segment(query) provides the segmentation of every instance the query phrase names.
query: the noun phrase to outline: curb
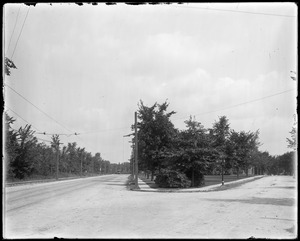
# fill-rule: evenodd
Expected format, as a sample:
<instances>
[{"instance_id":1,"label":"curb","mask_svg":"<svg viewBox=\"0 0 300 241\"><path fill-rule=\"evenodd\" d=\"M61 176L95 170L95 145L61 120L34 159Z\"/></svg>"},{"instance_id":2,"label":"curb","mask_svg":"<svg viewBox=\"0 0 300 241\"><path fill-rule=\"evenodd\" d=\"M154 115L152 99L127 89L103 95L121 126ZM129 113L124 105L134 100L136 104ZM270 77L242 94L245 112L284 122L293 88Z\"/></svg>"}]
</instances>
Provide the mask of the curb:
<instances>
[{"instance_id":1,"label":"curb","mask_svg":"<svg viewBox=\"0 0 300 241\"><path fill-rule=\"evenodd\" d=\"M265 177L265 175L261 175L261 176L250 177L225 183L223 186L219 184L217 184L209 186L197 188L183 189L169 189L159 188L155 189L150 187L147 183L140 179L139 178L139 183L141 183L141 185L139 185L140 189L131 189L131 191L148 192L152 192L179 193L186 193L201 192L205 192L222 191L235 187L235 185L240 185ZM140 187L142 186L147 186L146 188Z\"/></svg>"}]
</instances>

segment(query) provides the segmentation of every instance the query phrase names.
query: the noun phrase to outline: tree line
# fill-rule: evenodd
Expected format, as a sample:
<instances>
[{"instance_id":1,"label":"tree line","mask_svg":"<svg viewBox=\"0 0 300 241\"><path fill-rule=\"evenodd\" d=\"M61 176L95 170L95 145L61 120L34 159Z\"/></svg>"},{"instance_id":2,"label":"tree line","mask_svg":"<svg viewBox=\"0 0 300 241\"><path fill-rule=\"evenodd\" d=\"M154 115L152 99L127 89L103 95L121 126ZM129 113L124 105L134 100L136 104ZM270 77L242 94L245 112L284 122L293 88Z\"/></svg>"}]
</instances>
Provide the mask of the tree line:
<instances>
[{"instance_id":1,"label":"tree line","mask_svg":"<svg viewBox=\"0 0 300 241\"><path fill-rule=\"evenodd\" d=\"M60 146L60 140L58 135L52 135L50 146L38 141L38 140L29 124L16 130L11 127L16 120L5 113L5 124L4 128L5 132L4 141L5 139L4 150L4 159L6 179L8 181L34 179L55 178L58 173L58 178L74 176L84 176L104 174L115 173L119 171L122 173L130 173L130 163L128 162L116 164L102 158L99 152L94 155L77 145L76 142L69 143L65 146Z\"/></svg>"},{"instance_id":2,"label":"tree line","mask_svg":"<svg viewBox=\"0 0 300 241\"><path fill-rule=\"evenodd\" d=\"M183 122L187 125L185 130L178 130L171 121L170 118L176 112L172 111L167 111L169 104L167 101L161 104L156 103L151 106L145 106L142 100L138 105L138 134L138 168L153 180L156 175L155 182L162 187L179 187L200 186L204 184L204 175L219 174L222 168L226 174L235 174L238 176L242 172L248 175L248 169L253 168L255 174L287 174L292 175L294 171L293 161L295 156L295 151L288 152L280 156L272 156L267 151L261 152L258 148L262 145L259 141L259 130L254 132L248 131L236 131L230 127L229 119L225 116L220 116L218 120L214 122L211 128L206 128L196 119L191 117ZM132 141L132 148L131 163L134 160L135 136ZM292 145L294 138L287 140L290 146L295 149L295 143Z\"/></svg>"}]
</instances>

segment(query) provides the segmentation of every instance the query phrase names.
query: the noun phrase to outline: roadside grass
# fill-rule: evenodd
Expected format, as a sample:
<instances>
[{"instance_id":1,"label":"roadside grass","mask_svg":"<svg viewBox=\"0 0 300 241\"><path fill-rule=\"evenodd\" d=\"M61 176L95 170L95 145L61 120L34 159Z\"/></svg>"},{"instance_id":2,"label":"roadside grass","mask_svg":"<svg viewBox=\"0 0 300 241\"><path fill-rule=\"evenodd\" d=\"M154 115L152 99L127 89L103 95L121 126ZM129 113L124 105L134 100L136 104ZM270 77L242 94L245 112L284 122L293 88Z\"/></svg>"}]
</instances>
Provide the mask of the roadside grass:
<instances>
[{"instance_id":1,"label":"roadside grass","mask_svg":"<svg viewBox=\"0 0 300 241\"><path fill-rule=\"evenodd\" d=\"M204 187L207 186L215 185L217 184L221 184L222 180L222 176L220 175L205 175L205 182ZM224 175L224 181L225 183L228 182L240 180L248 178L254 176L248 176L244 174L240 174L238 178L236 175Z\"/></svg>"},{"instance_id":2,"label":"roadside grass","mask_svg":"<svg viewBox=\"0 0 300 241\"><path fill-rule=\"evenodd\" d=\"M209 191L222 191L238 187L246 183L254 181L259 179L263 177L264 176L259 176L256 178L250 178L252 179L244 178L246 179L240 182L235 182L226 184L226 183L223 185L219 185L221 186L212 189Z\"/></svg>"},{"instance_id":3,"label":"roadside grass","mask_svg":"<svg viewBox=\"0 0 300 241\"><path fill-rule=\"evenodd\" d=\"M5 181L5 185L8 186L12 186L26 184L32 183L49 182L59 181L73 179L88 178L86 177L100 176L100 174L92 174L88 173L81 176L80 175L65 173L61 173L58 178L58 180L56 180L56 178L52 176L44 176L38 175L40 176L35 175L30 177L27 177L23 179L8 179Z\"/></svg>"},{"instance_id":4,"label":"roadside grass","mask_svg":"<svg viewBox=\"0 0 300 241\"><path fill-rule=\"evenodd\" d=\"M205 175L205 184L202 186L198 187L194 187L182 188L183 189L189 189L205 187L213 185L220 184L221 186L222 179L220 175ZM228 184L225 183L228 182L239 180L246 179L253 176L240 175L237 179L237 176L235 175L224 175L224 179L225 185L221 187L225 190L227 188L229 188ZM150 178L147 178L143 175L139 175L139 178L149 185L150 188L154 188L155 189L159 188L157 184ZM174 190L175 190L179 188L174 188ZM225 186L227 187L224 187Z\"/></svg>"},{"instance_id":5,"label":"roadside grass","mask_svg":"<svg viewBox=\"0 0 300 241\"><path fill-rule=\"evenodd\" d=\"M145 176L141 175L138 177L145 182L149 187L158 190L156 191L169 192L179 192L184 190L184 192L206 192L223 191L234 188L238 187L248 182L254 181L259 179L263 177L264 176L251 176L247 177L246 175L241 177L237 179L236 176L227 176L226 180L224 177L225 182L226 181L230 183L224 183L224 185L221 185L221 181L220 181L218 176L214 177L214 182L212 182L212 177L210 180L210 185L206 185L199 187L179 188L160 188L149 178L148 180ZM219 184L219 186L213 187L209 189L202 190L201 188L208 187L212 185L216 185ZM134 183L133 182L132 188L129 190L135 190ZM195 191L195 188L200 190ZM234 182L234 181L238 181L239 182Z\"/></svg>"}]
</instances>

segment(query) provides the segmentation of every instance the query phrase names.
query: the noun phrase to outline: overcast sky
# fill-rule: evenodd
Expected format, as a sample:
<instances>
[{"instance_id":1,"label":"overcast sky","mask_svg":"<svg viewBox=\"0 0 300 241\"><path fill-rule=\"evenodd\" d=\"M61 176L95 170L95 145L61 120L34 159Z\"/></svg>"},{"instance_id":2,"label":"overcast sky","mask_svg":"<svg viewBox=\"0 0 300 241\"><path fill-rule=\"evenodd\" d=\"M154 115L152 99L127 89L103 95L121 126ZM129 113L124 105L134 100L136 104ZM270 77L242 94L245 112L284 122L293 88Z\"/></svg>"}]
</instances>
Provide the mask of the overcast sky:
<instances>
[{"instance_id":1,"label":"overcast sky","mask_svg":"<svg viewBox=\"0 0 300 241\"><path fill-rule=\"evenodd\" d=\"M297 71L297 6L292 3L245 3L145 5L132 6L121 3L110 7L102 3L97 5L85 4L81 6L74 4L51 4L42 3L29 7L23 4L6 4L4 8L4 53L13 60L17 68L12 70L11 76L5 78L5 83L10 86L5 88L5 107L10 115L17 119L14 128L31 124L37 133L44 132L51 134L69 134L80 133L80 135L59 135L65 146L70 142L76 142L94 155L98 151L104 159L114 163L128 161L131 151L129 139L122 136L132 132L130 127L134 122L134 112L137 110L140 99L148 106L169 100L169 110L178 112L171 119L177 129L185 129L184 121L192 115L207 128L211 128L213 123L221 116L225 115L229 120L231 128L237 131L253 131L260 130L261 151L267 151L272 155L280 155L288 151L286 139L293 125L296 108L297 83L290 78L290 71ZM51 139L51 135L36 134L40 142Z\"/></svg>"}]
</instances>

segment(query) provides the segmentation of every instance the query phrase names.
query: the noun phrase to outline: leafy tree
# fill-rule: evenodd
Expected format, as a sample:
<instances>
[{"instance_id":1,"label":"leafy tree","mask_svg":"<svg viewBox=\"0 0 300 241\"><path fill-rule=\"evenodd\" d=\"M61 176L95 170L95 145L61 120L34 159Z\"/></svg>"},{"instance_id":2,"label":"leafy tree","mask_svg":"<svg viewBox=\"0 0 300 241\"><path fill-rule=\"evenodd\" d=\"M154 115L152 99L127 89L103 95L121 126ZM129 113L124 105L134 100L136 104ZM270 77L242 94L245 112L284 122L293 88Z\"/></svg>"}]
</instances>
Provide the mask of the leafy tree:
<instances>
[{"instance_id":1,"label":"leafy tree","mask_svg":"<svg viewBox=\"0 0 300 241\"><path fill-rule=\"evenodd\" d=\"M218 153L215 162L214 167L218 167L220 162L222 166L226 166L228 161L227 148L230 135L230 126L229 121L226 116L221 116L218 121L215 121L213 125L212 129L210 129L210 137L212 141L212 146L215 150L216 153Z\"/></svg>"},{"instance_id":2,"label":"leafy tree","mask_svg":"<svg viewBox=\"0 0 300 241\"><path fill-rule=\"evenodd\" d=\"M59 162L60 150L59 145L61 144L60 141L59 135L55 134L57 135L52 135L51 140L52 138L51 145L51 146L55 152L56 158L56 179L58 179L59 171L59 164L60 160Z\"/></svg>"},{"instance_id":3,"label":"leafy tree","mask_svg":"<svg viewBox=\"0 0 300 241\"><path fill-rule=\"evenodd\" d=\"M24 128L20 127L18 131L19 137L19 146L16 152L18 154L17 155L13 163L13 171L15 175L16 178L21 179L31 174L33 170L33 164L32 160L33 160L35 156L34 149L36 148L37 140L35 136L34 138L34 131L31 130L31 125L26 125Z\"/></svg>"},{"instance_id":4,"label":"leafy tree","mask_svg":"<svg viewBox=\"0 0 300 241\"><path fill-rule=\"evenodd\" d=\"M5 134L5 150L4 154L5 160L5 164L7 176L5 178L10 179L14 178L14 168L13 164L17 155L17 150L19 147L18 141L19 135L17 131L13 130L11 126L15 121L15 119L11 117L5 112L5 124L4 128Z\"/></svg>"},{"instance_id":5,"label":"leafy tree","mask_svg":"<svg viewBox=\"0 0 300 241\"><path fill-rule=\"evenodd\" d=\"M100 168L101 162L102 160L101 155L99 152L95 154L94 159L93 172L98 173L100 173Z\"/></svg>"},{"instance_id":6,"label":"leafy tree","mask_svg":"<svg viewBox=\"0 0 300 241\"><path fill-rule=\"evenodd\" d=\"M170 117L176 112L172 111L167 113L167 109L169 104L165 101L162 105L156 103L150 107L145 106L141 100L140 102L138 116L139 120L138 125L139 130L138 133L138 150L139 169L146 171L151 171L152 175L152 179L156 170L160 171L163 167L164 151L172 146L173 138L176 132L174 126L170 120ZM133 137L133 144L135 140Z\"/></svg>"},{"instance_id":7,"label":"leafy tree","mask_svg":"<svg viewBox=\"0 0 300 241\"><path fill-rule=\"evenodd\" d=\"M194 119L193 121L191 116L185 123L187 127L187 130L181 132L181 141L179 150L180 150L179 155L180 157L178 161L181 162L181 166L185 168L180 168L191 180L191 187L203 185L204 181L204 174L207 170L213 161L216 157L216 151L212 148L212 144L207 131L201 123Z\"/></svg>"},{"instance_id":8,"label":"leafy tree","mask_svg":"<svg viewBox=\"0 0 300 241\"><path fill-rule=\"evenodd\" d=\"M278 163L279 174L293 175L292 174L294 173L295 169L294 162L295 156L295 152L287 152L282 155L277 157Z\"/></svg>"},{"instance_id":9,"label":"leafy tree","mask_svg":"<svg viewBox=\"0 0 300 241\"><path fill-rule=\"evenodd\" d=\"M52 149L48 146L43 143L38 143L35 148L34 151L36 154L33 160L33 174L35 174L42 177L52 177L54 173L55 167L55 153L53 153Z\"/></svg>"},{"instance_id":10,"label":"leafy tree","mask_svg":"<svg viewBox=\"0 0 300 241\"><path fill-rule=\"evenodd\" d=\"M295 152L297 149L297 131L295 126L293 126L291 131L289 132L291 135L291 140L290 138L286 138L286 140L288 143L288 148L290 148L294 150Z\"/></svg>"},{"instance_id":11,"label":"leafy tree","mask_svg":"<svg viewBox=\"0 0 300 241\"><path fill-rule=\"evenodd\" d=\"M247 175L248 175L248 168L251 163L251 154L255 152L257 149L259 145L258 139L259 131L254 132L244 132L246 131L237 132L233 130L231 130L230 138L229 141L232 148L231 150L232 156L232 166L236 168L237 170L237 175L239 175L239 171L241 167L242 168L244 169Z\"/></svg>"},{"instance_id":12,"label":"leafy tree","mask_svg":"<svg viewBox=\"0 0 300 241\"><path fill-rule=\"evenodd\" d=\"M68 156L67 160L67 164L70 175L72 173L78 173L79 171L79 164L77 160L78 160L77 149L77 143L75 142L71 143L68 143L67 150L66 152Z\"/></svg>"}]
</instances>

